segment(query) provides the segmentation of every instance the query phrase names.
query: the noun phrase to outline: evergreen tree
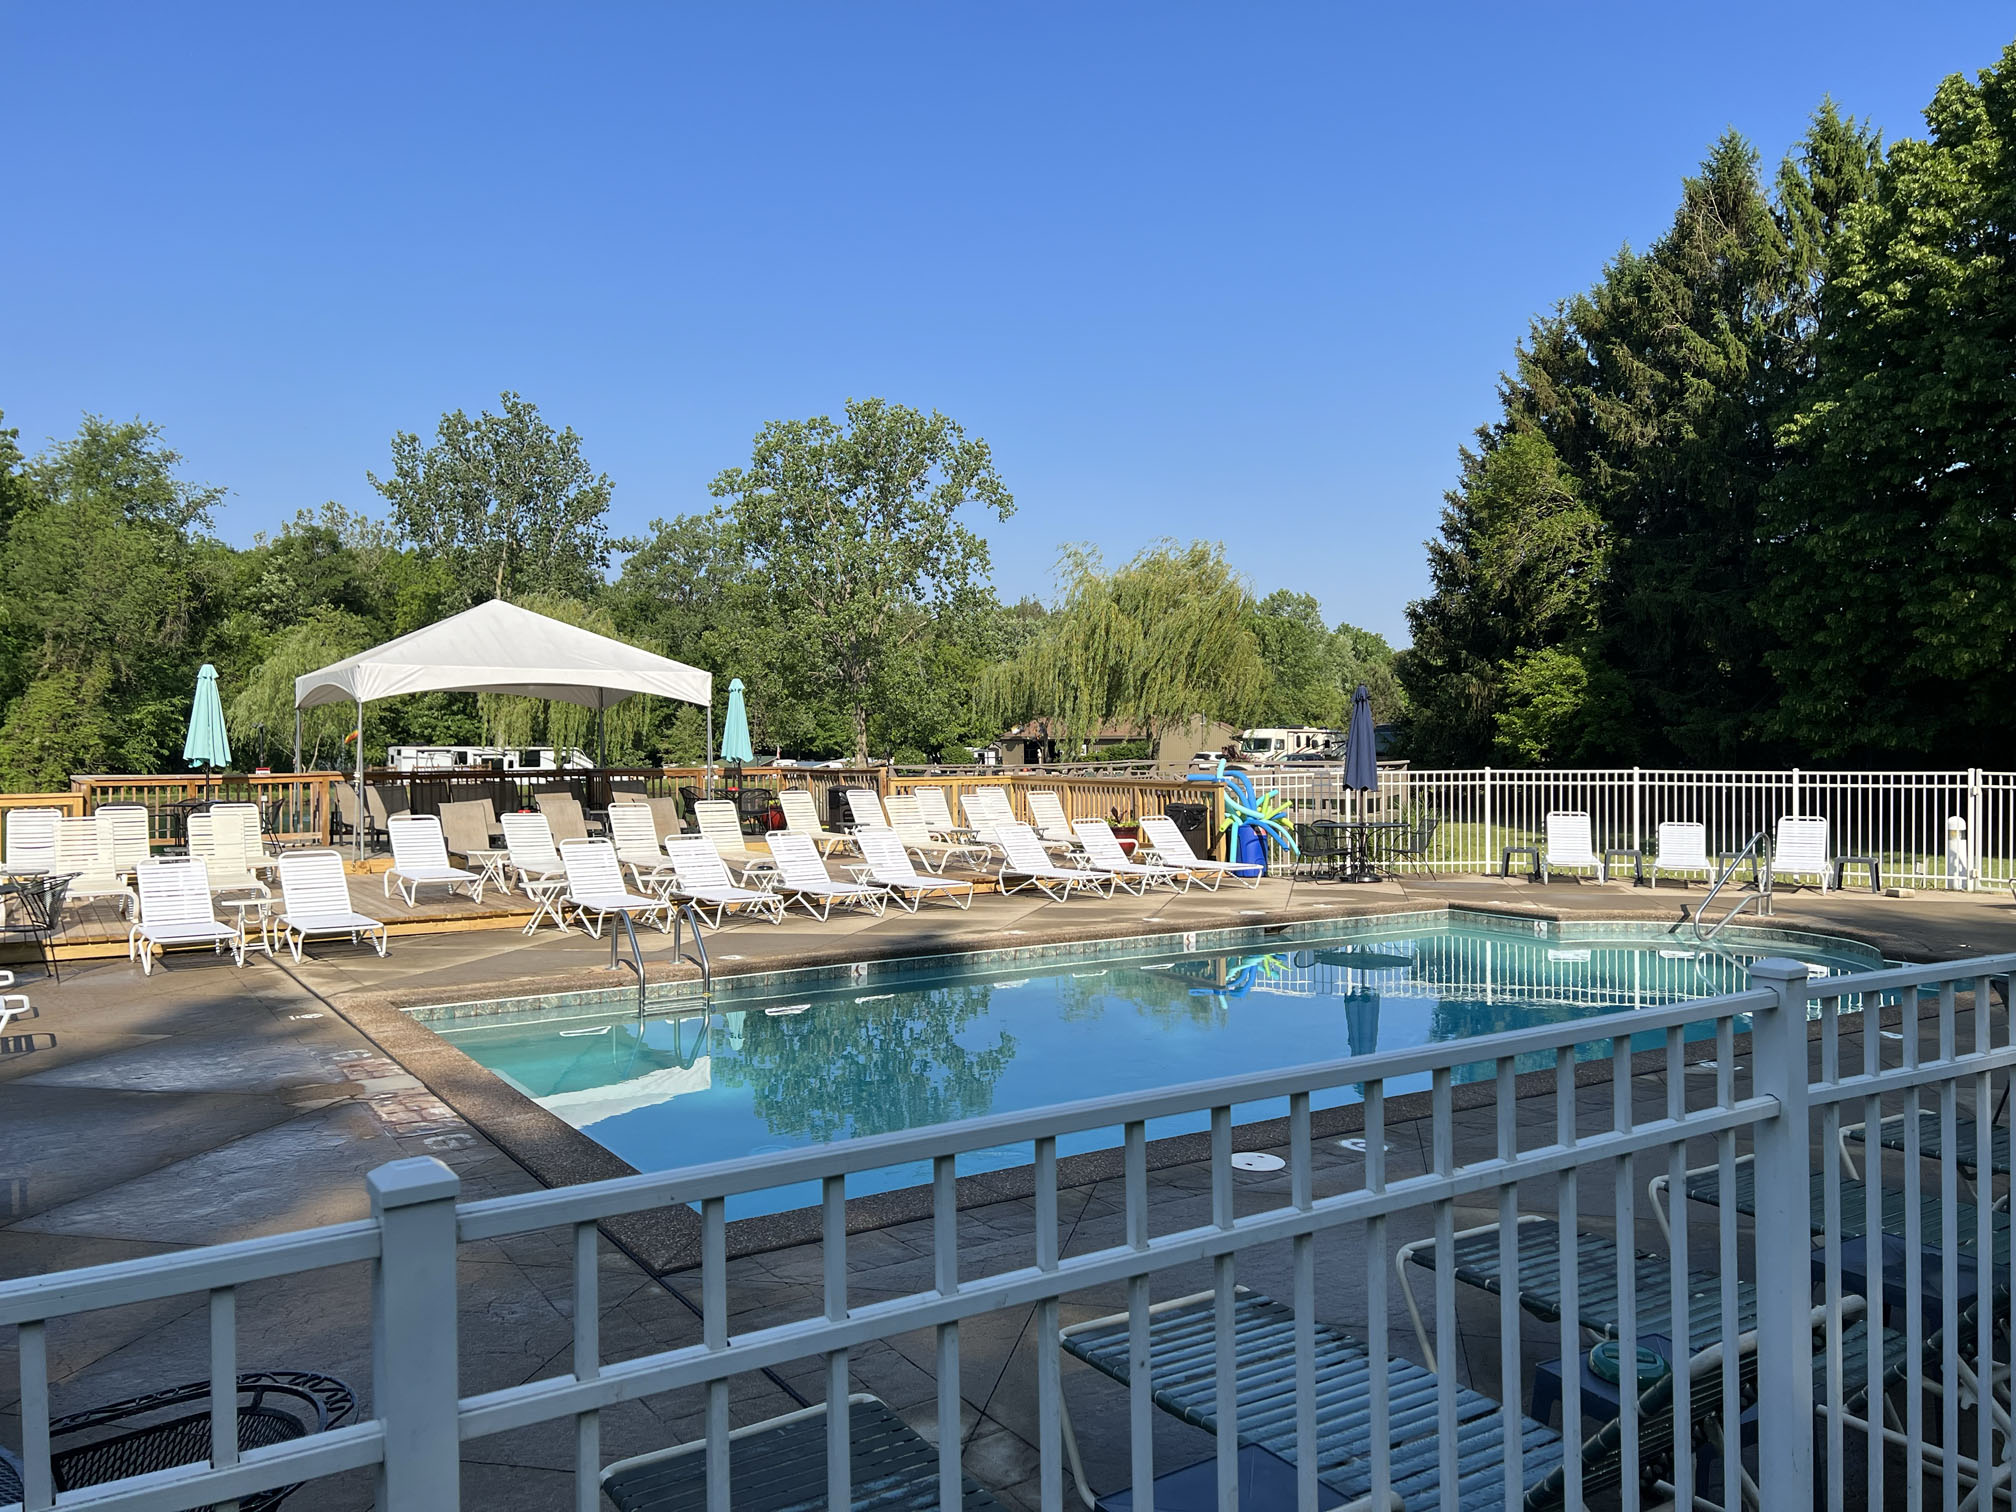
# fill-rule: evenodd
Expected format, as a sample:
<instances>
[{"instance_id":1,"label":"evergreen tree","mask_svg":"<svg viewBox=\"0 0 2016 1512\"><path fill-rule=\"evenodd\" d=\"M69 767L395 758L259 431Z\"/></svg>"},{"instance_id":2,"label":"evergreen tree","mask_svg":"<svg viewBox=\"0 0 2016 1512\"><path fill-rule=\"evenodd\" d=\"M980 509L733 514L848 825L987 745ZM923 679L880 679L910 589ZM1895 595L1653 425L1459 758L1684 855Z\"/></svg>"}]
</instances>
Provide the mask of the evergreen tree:
<instances>
[{"instance_id":1,"label":"evergreen tree","mask_svg":"<svg viewBox=\"0 0 2016 1512\"><path fill-rule=\"evenodd\" d=\"M2016 380L2011 354L2016 351L2016 43L1975 80L1945 79L1927 112L1928 138L1896 143L1871 198L1848 209L1832 245L1820 308L1817 376L1782 434L1792 458L1766 508L1769 575L1763 601L1780 639L1770 658L1784 691L1779 728L1822 757L1982 763L1998 747L2016 691L2016 608L2004 586L2016 556Z\"/></svg>"}]
</instances>

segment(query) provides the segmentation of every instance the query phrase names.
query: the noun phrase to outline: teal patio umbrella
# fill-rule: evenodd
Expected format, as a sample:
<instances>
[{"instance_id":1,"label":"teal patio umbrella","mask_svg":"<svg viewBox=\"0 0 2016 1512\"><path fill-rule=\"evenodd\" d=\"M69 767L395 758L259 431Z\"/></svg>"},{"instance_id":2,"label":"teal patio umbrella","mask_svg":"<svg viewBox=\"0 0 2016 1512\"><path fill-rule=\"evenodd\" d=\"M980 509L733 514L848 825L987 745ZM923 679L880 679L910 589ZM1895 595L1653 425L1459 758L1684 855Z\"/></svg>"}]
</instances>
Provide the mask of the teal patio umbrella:
<instances>
[{"instance_id":1,"label":"teal patio umbrella","mask_svg":"<svg viewBox=\"0 0 2016 1512\"><path fill-rule=\"evenodd\" d=\"M720 752L722 760L726 763L738 765L749 761L754 757L744 700L744 684L740 678L731 679Z\"/></svg>"},{"instance_id":2,"label":"teal patio umbrella","mask_svg":"<svg viewBox=\"0 0 2016 1512\"><path fill-rule=\"evenodd\" d=\"M184 760L192 766L207 765L211 777L219 766L228 767L232 760L214 665L206 663L200 669L183 752Z\"/></svg>"}]
</instances>

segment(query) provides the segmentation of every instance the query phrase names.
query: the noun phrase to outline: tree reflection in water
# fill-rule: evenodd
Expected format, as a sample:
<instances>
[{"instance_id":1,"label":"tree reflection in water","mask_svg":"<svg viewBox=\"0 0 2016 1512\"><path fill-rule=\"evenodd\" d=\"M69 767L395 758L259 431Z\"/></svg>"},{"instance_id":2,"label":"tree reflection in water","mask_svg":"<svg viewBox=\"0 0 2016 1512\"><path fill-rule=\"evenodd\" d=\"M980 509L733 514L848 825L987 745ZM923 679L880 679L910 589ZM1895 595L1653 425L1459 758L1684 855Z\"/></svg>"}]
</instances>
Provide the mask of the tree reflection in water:
<instances>
[{"instance_id":1,"label":"tree reflection in water","mask_svg":"<svg viewBox=\"0 0 2016 1512\"><path fill-rule=\"evenodd\" d=\"M715 1061L715 1081L749 1088L753 1110L775 1135L821 1141L868 1136L972 1118L991 1112L995 1086L1016 1055L1016 1040L1002 1029L986 1049L968 1048L957 1036L988 1009L992 988L985 983L902 991L884 1002L834 1004L803 1014L772 1017L755 1010L744 1016L740 1053Z\"/></svg>"}]
</instances>

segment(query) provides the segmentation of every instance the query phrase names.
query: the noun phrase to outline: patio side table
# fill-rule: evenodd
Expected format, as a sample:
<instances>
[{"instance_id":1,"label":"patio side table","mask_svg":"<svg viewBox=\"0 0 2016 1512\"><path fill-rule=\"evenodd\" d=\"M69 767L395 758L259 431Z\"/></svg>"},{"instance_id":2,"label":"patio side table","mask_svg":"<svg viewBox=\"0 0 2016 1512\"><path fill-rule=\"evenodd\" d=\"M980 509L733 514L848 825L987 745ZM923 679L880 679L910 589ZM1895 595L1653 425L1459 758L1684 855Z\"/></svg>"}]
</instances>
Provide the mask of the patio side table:
<instances>
[{"instance_id":1,"label":"patio side table","mask_svg":"<svg viewBox=\"0 0 2016 1512\"><path fill-rule=\"evenodd\" d=\"M1515 855L1523 855L1531 858L1532 864L1531 876L1537 878L1540 874L1540 864L1541 848L1537 846L1520 845L1504 847L1501 859L1501 877L1509 877L1510 862Z\"/></svg>"},{"instance_id":2,"label":"patio side table","mask_svg":"<svg viewBox=\"0 0 2016 1512\"><path fill-rule=\"evenodd\" d=\"M1614 857L1627 857L1632 860L1634 867L1634 883L1643 885L1644 879L1644 865L1642 851L1636 848L1614 847L1605 847L1601 853L1604 864L1604 873L1606 880L1610 874L1610 863Z\"/></svg>"},{"instance_id":3,"label":"patio side table","mask_svg":"<svg viewBox=\"0 0 2016 1512\"><path fill-rule=\"evenodd\" d=\"M1850 855L1833 858L1832 878L1833 888L1838 891L1843 889L1844 868L1853 865L1866 867L1871 893L1880 894L1882 890L1881 870L1878 858L1871 856Z\"/></svg>"}]
</instances>

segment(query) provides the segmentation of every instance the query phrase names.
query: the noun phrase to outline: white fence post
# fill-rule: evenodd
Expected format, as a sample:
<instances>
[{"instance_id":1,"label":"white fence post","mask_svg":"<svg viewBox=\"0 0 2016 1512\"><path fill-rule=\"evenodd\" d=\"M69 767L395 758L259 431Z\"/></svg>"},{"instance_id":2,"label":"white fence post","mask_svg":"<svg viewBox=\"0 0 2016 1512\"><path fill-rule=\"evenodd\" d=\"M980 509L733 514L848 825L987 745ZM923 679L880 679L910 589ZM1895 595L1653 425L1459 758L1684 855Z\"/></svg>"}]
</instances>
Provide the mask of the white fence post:
<instances>
[{"instance_id":1,"label":"white fence post","mask_svg":"<svg viewBox=\"0 0 2016 1512\"><path fill-rule=\"evenodd\" d=\"M393 1160L367 1175L373 1215L381 1229L381 1253L373 1274L373 1413L384 1429L384 1458L377 1475L377 1512L438 1512L459 1506L458 1358L456 1272L458 1178L444 1163L431 1157Z\"/></svg>"},{"instance_id":2,"label":"white fence post","mask_svg":"<svg viewBox=\"0 0 2016 1512\"><path fill-rule=\"evenodd\" d=\"M1482 774L1482 800L1483 854L1481 860L1481 870L1488 875L1493 855L1492 769L1486 766Z\"/></svg>"},{"instance_id":3,"label":"white fence post","mask_svg":"<svg viewBox=\"0 0 2016 1512\"><path fill-rule=\"evenodd\" d=\"M1776 1006L1752 1016L1753 1083L1756 1094L1777 1100L1778 1115L1753 1127L1756 1174L1755 1262L1758 1281L1757 1330L1760 1504L1769 1509L1811 1506L1813 1491L1813 1360L1810 1214L1812 1154L1808 1107L1809 1073L1805 963L1768 957L1751 966L1750 984L1776 994Z\"/></svg>"},{"instance_id":4,"label":"white fence post","mask_svg":"<svg viewBox=\"0 0 2016 1512\"><path fill-rule=\"evenodd\" d=\"M1976 890L1980 885L1984 852L1982 836L1982 770L1975 768L1968 771L1967 816L1968 824L1967 839L1969 866L1966 890Z\"/></svg>"}]
</instances>

